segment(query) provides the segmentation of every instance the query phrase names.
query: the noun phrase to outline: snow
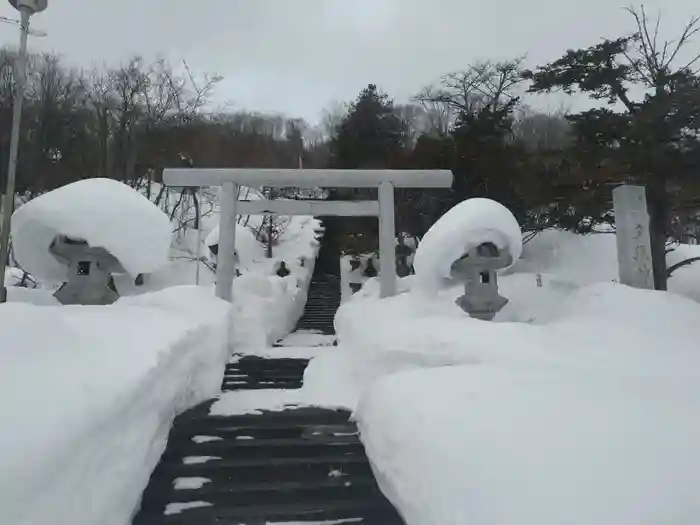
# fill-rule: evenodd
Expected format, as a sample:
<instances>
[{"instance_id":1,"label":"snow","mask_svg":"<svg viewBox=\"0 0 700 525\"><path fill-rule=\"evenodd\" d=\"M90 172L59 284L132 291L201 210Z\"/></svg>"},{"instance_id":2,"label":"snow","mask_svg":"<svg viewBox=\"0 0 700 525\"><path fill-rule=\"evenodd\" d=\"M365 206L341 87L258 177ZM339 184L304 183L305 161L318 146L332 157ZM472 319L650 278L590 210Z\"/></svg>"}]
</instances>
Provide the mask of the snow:
<instances>
[{"instance_id":1,"label":"snow","mask_svg":"<svg viewBox=\"0 0 700 525\"><path fill-rule=\"evenodd\" d=\"M236 252L239 256L239 265L246 269L250 269L251 265L261 260L265 257L264 248L262 244L256 239L253 233L249 228L237 223L236 226L236 236L235 238ZM219 226L217 225L207 236L205 240L205 246L210 247L218 244L219 238ZM213 262L217 262L217 257L209 250L208 255Z\"/></svg>"},{"instance_id":2,"label":"snow","mask_svg":"<svg viewBox=\"0 0 700 525\"><path fill-rule=\"evenodd\" d=\"M116 181L104 179L87 179L61 188L31 201L20 208L13 219L13 236L17 232L20 238L14 238L15 250L23 251L31 261L19 260L25 269L40 278L36 291L15 287L23 273L13 268L6 277L11 301L46 305L57 304L51 295L66 276L66 268L49 254L48 247L59 229L62 234L88 237L92 245L103 245L121 260L124 249L132 259L147 260L159 250L159 264L154 266L139 266L137 273L145 273L143 286L135 286L134 275L115 275L115 285L122 296L139 295L181 285L199 284L213 295L216 278L213 265L206 263L207 257L215 262L216 258L207 250L207 244L218 240L219 205L214 201L212 210L202 217L202 236L192 229L182 230L178 217L170 224L167 217L138 192ZM265 258L265 249L255 238L251 230L260 222L261 216L242 217L237 229L236 248L240 259L238 268L242 275L234 281L233 343L240 348L258 348L268 346L291 331L302 314L307 291L319 245L316 232L321 228L319 221L311 217L299 216L285 218L286 226L273 249L273 258ZM276 273L283 260L291 274L280 278ZM260 197L254 189L245 189L245 198ZM162 233L151 247L142 245L156 236L156 229ZM151 190L152 197L160 193L157 184Z\"/></svg>"},{"instance_id":3,"label":"snow","mask_svg":"<svg viewBox=\"0 0 700 525\"><path fill-rule=\"evenodd\" d=\"M184 477L180 478L176 478L174 482L174 490L196 490L201 488L208 483L212 482L210 479L201 477Z\"/></svg>"},{"instance_id":4,"label":"snow","mask_svg":"<svg viewBox=\"0 0 700 525\"><path fill-rule=\"evenodd\" d=\"M363 518L351 518L347 519L343 519L326 521L314 521L292 522L269 522L265 525L341 525L357 523L361 523L363 520Z\"/></svg>"},{"instance_id":5,"label":"snow","mask_svg":"<svg viewBox=\"0 0 700 525\"><path fill-rule=\"evenodd\" d=\"M360 431L387 495L399 504L408 524L566 524L615 523L633 525L644 523L697 523L700 507L694 489L700 481L698 451L699 426L695 419L700 398L689 382L675 383L670 377L657 381L638 377L622 379L594 373L582 376L576 371L482 365L440 368L429 372L408 372L391 376L375 387L359 410ZM416 432L416 420L431 432Z\"/></svg>"},{"instance_id":6,"label":"snow","mask_svg":"<svg viewBox=\"0 0 700 525\"><path fill-rule=\"evenodd\" d=\"M194 501L192 502L187 502L169 503L166 507L164 513L166 516L170 515L179 514L184 511L190 509L208 507L213 505L209 502L199 501Z\"/></svg>"},{"instance_id":7,"label":"snow","mask_svg":"<svg viewBox=\"0 0 700 525\"><path fill-rule=\"evenodd\" d=\"M520 257L522 249L522 236L520 228L515 218L509 210L496 201L482 198L472 198L464 201L456 205L441 217L424 236L416 251L413 263L416 276L416 285L425 290L436 291L443 286L444 281L451 279L451 265L470 250L483 243L489 242L494 244L501 250L505 250L516 260Z\"/></svg>"},{"instance_id":8,"label":"snow","mask_svg":"<svg viewBox=\"0 0 700 525\"><path fill-rule=\"evenodd\" d=\"M578 285L617 280L618 274L616 239L614 234L602 233L579 235L554 229L550 229L540 233L531 241L524 245L522 255L508 273L546 273L571 283Z\"/></svg>"},{"instance_id":9,"label":"snow","mask_svg":"<svg viewBox=\"0 0 700 525\"><path fill-rule=\"evenodd\" d=\"M309 330L300 330L290 334L279 341L279 345L290 347L311 347L332 346L336 340L336 336L319 333Z\"/></svg>"},{"instance_id":10,"label":"snow","mask_svg":"<svg viewBox=\"0 0 700 525\"><path fill-rule=\"evenodd\" d=\"M698 523L700 506L692 490L700 480L700 425L695 421L700 404L700 352L697 347L700 306L693 298L700 297L700 266L686 266L670 279L671 293L636 290L614 283L617 272L614 234L579 236L559 231L547 231L525 245L522 258L498 280L501 293L511 301L491 323L472 319L453 303L462 290L457 285L426 296L418 286L419 276L399 280L399 296L380 300L376 279L372 279L338 311L335 322L340 345L313 358L304 375L304 387L295 397L308 404L342 406L352 410L382 490L400 510L408 525L461 524L582 524ZM668 258L693 256L698 248L682 246Z\"/></svg>"},{"instance_id":11,"label":"snow","mask_svg":"<svg viewBox=\"0 0 700 525\"><path fill-rule=\"evenodd\" d=\"M377 272L379 271L379 261L376 253L371 254L365 254L354 256L341 256L340 261L341 289L341 301L344 302L350 299L353 294L353 285L360 286L364 285L369 279L364 273L371 259L374 267ZM358 267L353 270L353 263Z\"/></svg>"},{"instance_id":12,"label":"snow","mask_svg":"<svg viewBox=\"0 0 700 525\"><path fill-rule=\"evenodd\" d=\"M294 216L275 246L272 259L259 259L250 271L235 279L234 284L234 311L233 315L234 331L234 343L240 351L256 348L264 348L290 333L303 313L307 293L319 246L315 231L319 226L318 219L302 216ZM276 273L281 261L285 262L290 274L285 277L279 277Z\"/></svg>"},{"instance_id":13,"label":"snow","mask_svg":"<svg viewBox=\"0 0 700 525\"><path fill-rule=\"evenodd\" d=\"M307 407L317 407L335 409L344 409L348 407L348 395L348 391L340 389L334 383L338 381L338 370L334 368L332 376L320 387L317 383L310 387L304 386L300 389L270 389L233 391L221 393L210 408L210 415L217 416L227 416L253 414L260 414L264 411L279 411L296 408Z\"/></svg>"},{"instance_id":14,"label":"snow","mask_svg":"<svg viewBox=\"0 0 700 525\"><path fill-rule=\"evenodd\" d=\"M205 240L218 224L218 208L202 218L202 235L191 229L183 230L143 197L117 182L97 179L68 186L29 202L17 211L13 223L15 248L26 255L19 261L36 277L26 284L37 289L17 287L24 274L15 268L6 272L10 303L0 306L0 330L6 343L0 349L0 429L0 493L0 523L27 525L54 523L121 525L128 523L164 447L172 420L179 413L219 393L225 363L230 357L231 342L238 351L266 346L289 333L301 315L318 248L319 222L311 217L291 217L269 260L249 229L239 226L237 241L242 276L234 281L234 308L214 297L215 275L207 261ZM107 307L60 307L51 294L67 275L46 250L57 233L87 239L94 246L103 246L118 257L130 273L147 273L143 286L135 286L132 275L115 275L115 282L123 298ZM279 350L288 354L311 354L306 348L288 347ZM275 274L283 260L291 273L284 278ZM200 443L213 439L208 436L194 436ZM193 457L187 461L205 461L212 458ZM305 345L312 335L295 343ZM181 487L196 481L180 480ZM198 287L193 285L199 268Z\"/></svg>"},{"instance_id":15,"label":"snow","mask_svg":"<svg viewBox=\"0 0 700 525\"><path fill-rule=\"evenodd\" d=\"M49 247L58 234L87 241L91 246L104 248L118 259L125 270L133 276L158 270L167 264L172 232L168 217L138 192L115 180L96 178L79 181L42 195L21 206L13 215L12 226L13 253L20 266L30 273L44 280L62 282L66 281L67 267L50 254Z\"/></svg>"},{"instance_id":16,"label":"snow","mask_svg":"<svg viewBox=\"0 0 700 525\"><path fill-rule=\"evenodd\" d=\"M193 436L192 441L198 444L216 441L221 441L223 438L215 436Z\"/></svg>"},{"instance_id":17,"label":"snow","mask_svg":"<svg viewBox=\"0 0 700 525\"><path fill-rule=\"evenodd\" d=\"M236 250L239 255L239 270L242 274L233 281L233 343L238 349L265 348L291 331L302 314L319 244L315 231L319 226L319 221L311 217L295 216L291 220L273 250L273 258L266 258L264 248L253 236L249 229L238 224L236 243ZM147 276L145 286L135 287L132 281L118 276L115 280L117 288L123 294L138 294L179 284L195 282L197 262L196 258L197 232L191 230L170 249L174 259L164 269ZM213 268L202 265L200 269L200 285L209 289L213 295L216 278ZM204 246L213 239L208 232L217 230L218 213L214 221L208 221L211 230L204 229ZM281 278L275 273L283 260L291 274ZM203 246L201 254L206 255L208 250Z\"/></svg>"},{"instance_id":18,"label":"snow","mask_svg":"<svg viewBox=\"0 0 700 525\"><path fill-rule=\"evenodd\" d=\"M216 456L190 456L182 459L183 464L189 465L206 463L213 460L219 460L223 458Z\"/></svg>"},{"instance_id":19,"label":"snow","mask_svg":"<svg viewBox=\"0 0 700 525\"><path fill-rule=\"evenodd\" d=\"M40 306L22 303L8 303L0 306L0 329L4 343L0 347L0 464L0 523L19 525L40 525L51 523L122 525L128 522L164 448L173 416L217 394L228 355L227 340L228 304L212 297L205 288L177 287L155 293L121 299L113 305L104 307Z\"/></svg>"},{"instance_id":20,"label":"snow","mask_svg":"<svg viewBox=\"0 0 700 525\"><path fill-rule=\"evenodd\" d=\"M250 391L246 390L226 392L220 395L210 408L210 415L217 416L223 416L253 414L259 414L263 411L279 411L296 407L313 405L301 390L291 389L267 389Z\"/></svg>"},{"instance_id":21,"label":"snow","mask_svg":"<svg viewBox=\"0 0 700 525\"><path fill-rule=\"evenodd\" d=\"M695 523L700 515L700 506L691 490L700 480L698 445L700 429L694 416L700 406L700 357L696 343L700 305L676 295L635 290L612 283L586 286L570 295L549 323L535 326L522 323L486 323L464 318L442 319L440 340L430 348L426 336L390 372L370 383L362 395L355 415L383 489L400 507L408 524L475 524ZM410 323L436 333L438 326L429 317L416 314Z\"/></svg>"},{"instance_id":22,"label":"snow","mask_svg":"<svg viewBox=\"0 0 700 525\"><path fill-rule=\"evenodd\" d=\"M424 238L413 261L418 274L398 281L398 296L379 300L379 280L372 278L339 309L335 322L339 338L308 332L289 335L274 349L269 344L289 333L302 311L317 249L318 222L309 217L293 217L269 260L250 231L240 225L237 240L242 276L234 280L234 308L213 297L214 274L195 254L215 237L218 210L205 218L202 238L192 231L178 233L170 250L171 262L149 274L143 287L135 287L127 275L116 279L123 298L110 307L57 307L48 283L39 283L39 289L10 288L11 303L0 306L0 395L0 440L0 523L31 525L49 523L126 525L162 451L174 415L217 394L229 354L227 322L232 319L236 352L269 357L311 359L301 389L226 392L210 408L212 415L249 414L292 407L315 406L352 409L381 487L411 525L588 524L697 523L700 509L693 491L700 480L700 424L695 423L700 401L700 354L697 349L700 290L700 265L681 267L669 281L672 294L635 290L616 284L615 234L579 236L551 229L522 246L518 227L509 211L493 201L473 199L454 207ZM523 257L499 277L500 291L510 301L492 323L472 319L453 303L463 290L449 282L449 266L468 249L487 241ZM681 246L669 254L669 264L700 254L700 247ZM205 478L178 478L175 489L192 491L210 481ZM169 505L169 515L209 502ZM195 463L219 459L213 456L190 456L183 461ZM28 210L25 234L40 224ZM283 279L275 274L282 260L292 273ZM200 269L200 286L172 286L194 282L196 267ZM216 438L202 434L191 439L199 444ZM47 210L64 220L53 204L35 208ZM5 278L15 282L23 276L15 271Z\"/></svg>"},{"instance_id":23,"label":"snow","mask_svg":"<svg viewBox=\"0 0 700 525\"><path fill-rule=\"evenodd\" d=\"M248 348L242 352L246 355L250 355L258 357L278 359L311 359L323 354L333 351L333 346L323 345L322 346L276 347Z\"/></svg>"}]
</instances>

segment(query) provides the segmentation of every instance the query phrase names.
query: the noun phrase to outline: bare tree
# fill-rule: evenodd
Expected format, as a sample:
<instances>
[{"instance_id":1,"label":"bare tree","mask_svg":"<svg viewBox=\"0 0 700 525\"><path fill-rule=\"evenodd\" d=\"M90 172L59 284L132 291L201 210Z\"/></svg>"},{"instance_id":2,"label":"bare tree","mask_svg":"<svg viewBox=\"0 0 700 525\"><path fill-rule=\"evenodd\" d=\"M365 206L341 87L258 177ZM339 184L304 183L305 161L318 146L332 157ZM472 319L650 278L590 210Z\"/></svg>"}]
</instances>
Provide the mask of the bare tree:
<instances>
[{"instance_id":1,"label":"bare tree","mask_svg":"<svg viewBox=\"0 0 700 525\"><path fill-rule=\"evenodd\" d=\"M323 134L324 140L328 140L335 135L337 127L342 121L348 110L347 105L336 101L330 104L323 112L321 120L321 127Z\"/></svg>"},{"instance_id":2,"label":"bare tree","mask_svg":"<svg viewBox=\"0 0 700 525\"><path fill-rule=\"evenodd\" d=\"M415 99L438 115L444 115L443 120L461 112L472 114L486 108L496 110L518 98L515 93L517 86L523 81L522 72L523 56L514 59L498 62L486 61L478 62L464 70L452 72L444 75L436 85L429 85L425 87L416 95Z\"/></svg>"},{"instance_id":3,"label":"bare tree","mask_svg":"<svg viewBox=\"0 0 700 525\"><path fill-rule=\"evenodd\" d=\"M407 134L407 145L413 146L420 135L430 132L431 128L430 116L422 104L398 104L394 106L394 113L406 124Z\"/></svg>"},{"instance_id":4,"label":"bare tree","mask_svg":"<svg viewBox=\"0 0 700 525\"><path fill-rule=\"evenodd\" d=\"M514 138L522 143L531 150L558 150L570 146L572 139L571 125L566 119L566 110L562 108L556 112L546 113L535 111L527 106L523 106L517 111L513 127Z\"/></svg>"}]
</instances>

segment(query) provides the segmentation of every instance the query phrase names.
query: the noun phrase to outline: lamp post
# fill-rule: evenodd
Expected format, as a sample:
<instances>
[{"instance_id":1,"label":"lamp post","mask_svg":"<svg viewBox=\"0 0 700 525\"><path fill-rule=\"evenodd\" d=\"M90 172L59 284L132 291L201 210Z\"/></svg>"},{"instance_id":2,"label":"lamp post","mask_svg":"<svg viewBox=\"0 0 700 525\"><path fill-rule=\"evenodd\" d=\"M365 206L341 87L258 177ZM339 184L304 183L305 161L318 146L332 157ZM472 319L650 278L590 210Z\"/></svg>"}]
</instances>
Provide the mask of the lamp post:
<instances>
[{"instance_id":1,"label":"lamp post","mask_svg":"<svg viewBox=\"0 0 700 525\"><path fill-rule=\"evenodd\" d=\"M15 77L15 97L13 107L13 115L7 177L2 209L2 223L0 227L0 270L2 274L2 285L0 289L0 304L7 301L7 289L5 285L5 274L9 256L9 245L11 218L14 207L15 186L20 130L21 117L26 81L27 42L29 31L30 16L47 9L47 0L9 0L10 4L19 11L21 16L20 27L20 46L16 62Z\"/></svg>"}]
</instances>

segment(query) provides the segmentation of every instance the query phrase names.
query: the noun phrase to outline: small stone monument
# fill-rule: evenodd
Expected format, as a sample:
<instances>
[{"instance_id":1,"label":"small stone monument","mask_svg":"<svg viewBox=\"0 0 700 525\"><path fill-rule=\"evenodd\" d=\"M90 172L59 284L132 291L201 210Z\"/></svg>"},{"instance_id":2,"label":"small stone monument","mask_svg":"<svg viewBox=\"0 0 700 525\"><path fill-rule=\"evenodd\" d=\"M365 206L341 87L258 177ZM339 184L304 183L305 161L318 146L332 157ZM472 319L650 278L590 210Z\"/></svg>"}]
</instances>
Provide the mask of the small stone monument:
<instances>
[{"instance_id":1,"label":"small stone monument","mask_svg":"<svg viewBox=\"0 0 700 525\"><path fill-rule=\"evenodd\" d=\"M62 305L108 305L116 301L119 297L111 273L124 272L119 260L102 247L92 247L84 240L71 238L64 236L57 236L50 246L49 251L53 257L68 267L68 280L53 294Z\"/></svg>"},{"instance_id":2,"label":"small stone monument","mask_svg":"<svg viewBox=\"0 0 700 525\"><path fill-rule=\"evenodd\" d=\"M369 278L377 277L378 273L378 272L374 264L373 257L372 259L371 257L367 259L365 270L364 269L363 275Z\"/></svg>"},{"instance_id":3,"label":"small stone monument","mask_svg":"<svg viewBox=\"0 0 700 525\"><path fill-rule=\"evenodd\" d=\"M646 201L646 190L644 186L626 184L613 189L613 195L616 229L617 255L618 261L620 282L629 286L642 289L654 290L654 283L649 224L650 221Z\"/></svg>"},{"instance_id":4,"label":"small stone monument","mask_svg":"<svg viewBox=\"0 0 700 525\"><path fill-rule=\"evenodd\" d=\"M277 275L282 278L289 276L291 272L290 271L287 267L285 261L281 261L279 267L276 272Z\"/></svg>"},{"instance_id":5,"label":"small stone monument","mask_svg":"<svg viewBox=\"0 0 700 525\"><path fill-rule=\"evenodd\" d=\"M497 283L497 270L506 268L513 263L513 258L509 253L500 251L493 243L483 243L473 248L459 259L452 264L451 273L454 278L464 283L464 295L460 296L455 302L472 317L483 320L492 320L498 312L508 303L508 299L499 295Z\"/></svg>"}]
</instances>

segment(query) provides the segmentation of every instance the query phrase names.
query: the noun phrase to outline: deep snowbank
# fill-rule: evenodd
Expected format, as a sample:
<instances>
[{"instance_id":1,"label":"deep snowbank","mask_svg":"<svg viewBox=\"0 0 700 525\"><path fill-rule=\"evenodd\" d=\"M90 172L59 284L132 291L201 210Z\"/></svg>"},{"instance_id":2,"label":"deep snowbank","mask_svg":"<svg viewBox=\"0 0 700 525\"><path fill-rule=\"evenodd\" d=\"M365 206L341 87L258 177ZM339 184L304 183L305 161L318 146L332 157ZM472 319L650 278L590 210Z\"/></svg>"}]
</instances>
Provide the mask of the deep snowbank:
<instances>
[{"instance_id":1,"label":"deep snowbank","mask_svg":"<svg viewBox=\"0 0 700 525\"><path fill-rule=\"evenodd\" d=\"M239 349L246 348L266 347L291 331L302 314L308 288L319 247L315 232L321 227L319 221L311 217L294 216L274 247L272 258L266 258L264 247L245 226L238 225L236 243L241 276L234 279L233 342ZM166 267L146 277L144 286L136 287L128 276L119 276L115 279L118 290L125 295L139 294L182 284L194 284L199 264L200 285L207 288L213 295L216 278L214 269L196 260L198 232L190 230L177 241L171 249L172 259ZM200 256L206 259L208 252L207 244L218 242L217 214L205 222L210 228L203 228ZM290 274L281 278L276 272L283 260Z\"/></svg>"},{"instance_id":2,"label":"deep snowbank","mask_svg":"<svg viewBox=\"0 0 700 525\"><path fill-rule=\"evenodd\" d=\"M700 482L700 427L694 415L700 407L700 353L697 348L699 304L672 294L636 290L612 283L588 286L570 294L547 324L490 323L424 312L395 319L374 346L373 363L398 361L391 372L368 383L356 413L365 443L385 493L400 507L409 525L458 524L585 524L696 523L700 517L700 505L691 488ZM394 347L406 338L415 340L402 354ZM383 322L397 308L385 305ZM409 329L409 335L393 332L401 324ZM397 302L410 302L410 294ZM355 356L355 370L361 369Z\"/></svg>"},{"instance_id":3,"label":"deep snowbank","mask_svg":"<svg viewBox=\"0 0 700 525\"><path fill-rule=\"evenodd\" d=\"M18 262L26 271L44 280L65 282L67 267L56 260L49 252L49 247L58 234L87 241L91 246L104 248L117 258L127 272L133 276L158 270L167 264L172 232L168 217L147 199L126 185L111 179L94 178L72 183L40 196L23 205L12 215L12 237L14 254Z\"/></svg>"},{"instance_id":4,"label":"deep snowbank","mask_svg":"<svg viewBox=\"0 0 700 525\"><path fill-rule=\"evenodd\" d=\"M362 290L340 308L335 322L341 345L332 353L318 354L306 370L301 397L353 409L382 489L401 510L408 525L458 524L513 525L680 523L689 525L700 521L700 505L691 490L700 480L700 427L695 416L700 408L700 353L698 349L700 305L689 298L700 297L700 265L684 267L670 279L671 288L680 294L635 290L612 282L617 274L614 235L579 236L550 230L526 245L521 260L499 280L500 292L511 300L492 323L470 319L454 302L462 287L447 288L430 297L414 292L415 277L399 280L399 296L379 300L376 278L367 282ZM668 259L692 256L697 248L683 245Z\"/></svg>"},{"instance_id":5,"label":"deep snowbank","mask_svg":"<svg viewBox=\"0 0 700 525\"><path fill-rule=\"evenodd\" d=\"M309 286L320 244L316 237L315 231L320 227L319 221L311 217L294 216L274 248L272 259L263 258L255 262L249 271L234 280L233 341L239 350L267 347L293 330L298 320L302 316ZM281 278L276 272L284 260L289 275Z\"/></svg>"},{"instance_id":6,"label":"deep snowbank","mask_svg":"<svg viewBox=\"0 0 700 525\"><path fill-rule=\"evenodd\" d=\"M256 239L253 233L249 228L237 223L236 226L235 250L239 257L239 265L246 270L250 268L251 263L261 260L265 257L263 245ZM204 244L209 252L206 254L215 264L217 261L217 255L211 252L210 247L218 244L219 240L219 226L217 224L206 237Z\"/></svg>"},{"instance_id":7,"label":"deep snowbank","mask_svg":"<svg viewBox=\"0 0 700 525\"><path fill-rule=\"evenodd\" d=\"M58 307L11 303L1 306L0 327L4 342L0 351L0 522L15 525L45 525L51 523L70 523L74 525L126 525L165 446L171 421L177 413L217 394L228 355L227 330L228 304L212 297L208 291L197 287L179 287L123 300L107 307Z\"/></svg>"}]
</instances>

